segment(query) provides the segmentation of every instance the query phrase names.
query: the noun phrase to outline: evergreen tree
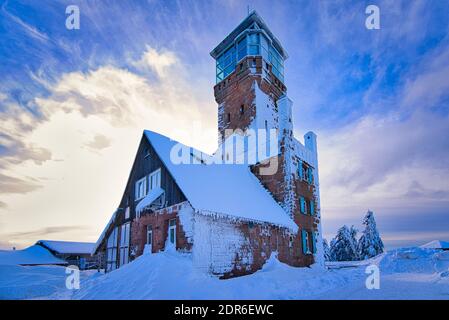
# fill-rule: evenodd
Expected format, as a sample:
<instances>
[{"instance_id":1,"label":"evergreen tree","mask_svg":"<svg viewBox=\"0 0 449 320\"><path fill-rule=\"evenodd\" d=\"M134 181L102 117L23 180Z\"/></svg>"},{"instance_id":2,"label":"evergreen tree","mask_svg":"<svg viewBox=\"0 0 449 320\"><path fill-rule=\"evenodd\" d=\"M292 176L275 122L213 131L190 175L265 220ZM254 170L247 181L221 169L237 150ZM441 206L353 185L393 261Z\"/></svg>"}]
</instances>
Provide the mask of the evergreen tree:
<instances>
[{"instance_id":1,"label":"evergreen tree","mask_svg":"<svg viewBox=\"0 0 449 320\"><path fill-rule=\"evenodd\" d=\"M360 257L358 251L358 247L357 234L358 230L353 226L351 226L350 231L350 235L351 247L355 249L354 252L353 259L352 259L353 261L360 260Z\"/></svg>"},{"instance_id":2,"label":"evergreen tree","mask_svg":"<svg viewBox=\"0 0 449 320\"><path fill-rule=\"evenodd\" d=\"M345 225L339 229L335 238L331 241L330 254L331 261L351 261L358 260L357 247L357 243L356 238L357 230L353 226L349 228Z\"/></svg>"},{"instance_id":3,"label":"evergreen tree","mask_svg":"<svg viewBox=\"0 0 449 320\"><path fill-rule=\"evenodd\" d=\"M323 248L325 261L331 261L330 250L330 248L326 239L323 239Z\"/></svg>"},{"instance_id":4,"label":"evergreen tree","mask_svg":"<svg viewBox=\"0 0 449 320\"><path fill-rule=\"evenodd\" d=\"M358 253L361 259L368 259L377 255L383 253L384 246L377 229L376 223L374 217L374 213L368 210L368 211L363 220L363 224L365 228L360 239L359 240L357 248Z\"/></svg>"}]
</instances>

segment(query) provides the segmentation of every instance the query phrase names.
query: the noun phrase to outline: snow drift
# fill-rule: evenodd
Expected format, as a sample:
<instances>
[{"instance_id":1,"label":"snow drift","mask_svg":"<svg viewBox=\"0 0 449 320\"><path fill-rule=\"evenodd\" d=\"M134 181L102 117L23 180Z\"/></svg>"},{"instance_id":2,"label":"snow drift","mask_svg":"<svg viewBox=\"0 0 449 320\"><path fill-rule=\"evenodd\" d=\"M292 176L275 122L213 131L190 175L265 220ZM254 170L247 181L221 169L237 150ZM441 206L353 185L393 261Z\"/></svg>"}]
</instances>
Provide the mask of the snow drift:
<instances>
[{"instance_id":1,"label":"snow drift","mask_svg":"<svg viewBox=\"0 0 449 320\"><path fill-rule=\"evenodd\" d=\"M144 254L133 262L119 269L81 285L81 290L74 295L73 299L289 299L306 298L332 287L336 287L346 282L344 278L333 272L326 272L319 267L305 268L294 268L280 262L272 255L262 269L253 275L224 280L200 272L193 268L191 256L175 252L165 252L156 254Z\"/></svg>"},{"instance_id":2,"label":"snow drift","mask_svg":"<svg viewBox=\"0 0 449 320\"><path fill-rule=\"evenodd\" d=\"M64 265L68 263L63 260L59 259L54 256L46 249L38 245L34 245L22 250L0 250L0 265Z\"/></svg>"},{"instance_id":3,"label":"snow drift","mask_svg":"<svg viewBox=\"0 0 449 320\"><path fill-rule=\"evenodd\" d=\"M90 271L81 272L80 290L74 291L65 288L66 275L64 267L50 266L29 267L6 265L0 266L0 299L152 299L449 299L449 251L420 248L405 248L382 254L368 260L351 262L331 262L328 269L315 266L308 268L294 268L280 262L273 254L262 269L251 275L226 280L222 280L198 271L193 266L191 255L172 251L168 251L156 254L145 254L119 269L107 274ZM366 266L371 264L379 265L381 278L380 290L368 290L365 286L366 277Z\"/></svg>"}]
</instances>

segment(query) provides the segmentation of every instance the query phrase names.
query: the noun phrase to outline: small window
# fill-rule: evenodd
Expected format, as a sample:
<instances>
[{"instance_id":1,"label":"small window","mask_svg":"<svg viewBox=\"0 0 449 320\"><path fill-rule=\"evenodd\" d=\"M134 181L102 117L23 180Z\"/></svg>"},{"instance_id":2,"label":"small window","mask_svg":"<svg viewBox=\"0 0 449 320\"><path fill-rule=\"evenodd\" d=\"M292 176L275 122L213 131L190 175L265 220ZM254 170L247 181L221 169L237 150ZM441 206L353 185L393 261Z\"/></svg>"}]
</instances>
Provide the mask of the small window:
<instances>
[{"instance_id":1,"label":"small window","mask_svg":"<svg viewBox=\"0 0 449 320\"><path fill-rule=\"evenodd\" d=\"M256 67L256 59L252 59L252 67Z\"/></svg>"},{"instance_id":2,"label":"small window","mask_svg":"<svg viewBox=\"0 0 449 320\"><path fill-rule=\"evenodd\" d=\"M242 64L241 62L239 66L241 71L243 68L243 63Z\"/></svg>"},{"instance_id":3,"label":"small window","mask_svg":"<svg viewBox=\"0 0 449 320\"><path fill-rule=\"evenodd\" d=\"M144 155L145 159L146 158L150 157L150 150L147 148L145 148Z\"/></svg>"},{"instance_id":4,"label":"small window","mask_svg":"<svg viewBox=\"0 0 449 320\"><path fill-rule=\"evenodd\" d=\"M244 113L244 105L241 105L240 108L240 115L243 115Z\"/></svg>"},{"instance_id":5,"label":"small window","mask_svg":"<svg viewBox=\"0 0 449 320\"><path fill-rule=\"evenodd\" d=\"M310 215L314 215L315 213L314 204L314 200L312 200L314 199L310 200L309 205Z\"/></svg>"},{"instance_id":6,"label":"small window","mask_svg":"<svg viewBox=\"0 0 449 320\"><path fill-rule=\"evenodd\" d=\"M154 190L152 189L160 188L161 186L161 170L160 168L156 170L149 175L149 191Z\"/></svg>"},{"instance_id":7,"label":"small window","mask_svg":"<svg viewBox=\"0 0 449 320\"><path fill-rule=\"evenodd\" d=\"M268 131L268 123L266 119L265 122L265 130Z\"/></svg>"},{"instance_id":8,"label":"small window","mask_svg":"<svg viewBox=\"0 0 449 320\"><path fill-rule=\"evenodd\" d=\"M302 214L306 214L306 203L304 197L301 196L300 199L300 211Z\"/></svg>"},{"instance_id":9,"label":"small window","mask_svg":"<svg viewBox=\"0 0 449 320\"><path fill-rule=\"evenodd\" d=\"M139 200L146 196L146 177L143 177L143 178L137 181L135 185L135 200Z\"/></svg>"},{"instance_id":10,"label":"small window","mask_svg":"<svg viewBox=\"0 0 449 320\"><path fill-rule=\"evenodd\" d=\"M307 180L309 184L313 184L313 169L310 167L308 167L307 170Z\"/></svg>"},{"instance_id":11,"label":"small window","mask_svg":"<svg viewBox=\"0 0 449 320\"><path fill-rule=\"evenodd\" d=\"M309 234L310 233L305 230L302 230L301 234L302 238L302 243L303 249L302 247L303 254L311 254L310 247Z\"/></svg>"},{"instance_id":12,"label":"small window","mask_svg":"<svg viewBox=\"0 0 449 320\"><path fill-rule=\"evenodd\" d=\"M230 122L231 120L231 115L229 112L227 116L227 121Z\"/></svg>"}]
</instances>

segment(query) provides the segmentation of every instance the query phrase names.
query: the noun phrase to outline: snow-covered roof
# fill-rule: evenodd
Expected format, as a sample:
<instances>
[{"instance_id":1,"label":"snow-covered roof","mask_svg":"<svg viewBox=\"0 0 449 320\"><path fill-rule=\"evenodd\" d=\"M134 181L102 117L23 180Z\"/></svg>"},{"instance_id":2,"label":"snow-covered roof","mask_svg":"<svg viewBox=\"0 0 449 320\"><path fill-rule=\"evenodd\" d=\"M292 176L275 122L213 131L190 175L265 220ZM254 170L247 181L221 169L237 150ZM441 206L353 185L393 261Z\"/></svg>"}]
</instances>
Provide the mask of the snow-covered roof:
<instances>
[{"instance_id":1,"label":"snow-covered roof","mask_svg":"<svg viewBox=\"0 0 449 320\"><path fill-rule=\"evenodd\" d=\"M150 207L152 203L164 193L164 190L160 188L156 188L152 190L141 200L140 200L136 207L136 211L139 215L145 208Z\"/></svg>"},{"instance_id":2,"label":"snow-covered roof","mask_svg":"<svg viewBox=\"0 0 449 320\"><path fill-rule=\"evenodd\" d=\"M80 242L61 241L47 240L39 240L35 245L40 245L53 251L62 254L90 254L95 245L94 243Z\"/></svg>"},{"instance_id":3,"label":"snow-covered roof","mask_svg":"<svg viewBox=\"0 0 449 320\"><path fill-rule=\"evenodd\" d=\"M116 210L112 215L102 232L99 238L95 244L94 245L91 251L91 254L94 255L102 243L104 239L105 238L109 228L113 224L117 214L118 210Z\"/></svg>"},{"instance_id":4,"label":"snow-covered roof","mask_svg":"<svg viewBox=\"0 0 449 320\"><path fill-rule=\"evenodd\" d=\"M282 208L262 185L258 179L252 174L247 165L229 164L175 164L170 157L173 150L190 150L191 156L195 154L196 158L207 159L212 157L199 151L181 144L166 137L151 131L145 131L144 133L194 209L200 212L228 216L233 218L258 222L266 222L288 228L296 232L298 227ZM174 149L177 144L178 148Z\"/></svg>"},{"instance_id":5,"label":"snow-covered roof","mask_svg":"<svg viewBox=\"0 0 449 320\"><path fill-rule=\"evenodd\" d=\"M434 240L420 246L421 248L438 249L449 249L449 242L438 240Z\"/></svg>"},{"instance_id":6,"label":"snow-covered roof","mask_svg":"<svg viewBox=\"0 0 449 320\"><path fill-rule=\"evenodd\" d=\"M46 249L38 245L34 245L22 250L0 250L0 265L63 265L68 263L63 260L57 258Z\"/></svg>"}]
</instances>

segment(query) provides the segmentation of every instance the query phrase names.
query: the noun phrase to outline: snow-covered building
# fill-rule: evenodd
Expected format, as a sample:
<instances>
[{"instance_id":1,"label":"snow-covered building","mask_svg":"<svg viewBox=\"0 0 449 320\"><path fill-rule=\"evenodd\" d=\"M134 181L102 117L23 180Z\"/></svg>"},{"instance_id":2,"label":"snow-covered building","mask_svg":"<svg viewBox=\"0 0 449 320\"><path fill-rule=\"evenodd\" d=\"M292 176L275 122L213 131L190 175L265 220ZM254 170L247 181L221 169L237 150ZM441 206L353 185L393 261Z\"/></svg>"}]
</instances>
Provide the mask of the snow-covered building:
<instances>
[{"instance_id":1,"label":"snow-covered building","mask_svg":"<svg viewBox=\"0 0 449 320\"><path fill-rule=\"evenodd\" d=\"M316 136L313 132L306 133L303 144L293 136L292 113L292 101L288 98L284 78L284 61L289 56L258 14L253 10L210 54L216 61L216 83L214 90L218 111L219 149L211 156L150 131L144 131L122 199L96 244L93 253L104 253L107 271L113 270L144 254L173 249L191 254L194 265L200 269L226 278L250 273L259 270L272 253L277 252L279 260L293 266L308 266L314 263L324 264L320 217L319 181ZM253 148L252 141L257 142Z\"/></svg>"},{"instance_id":2,"label":"snow-covered building","mask_svg":"<svg viewBox=\"0 0 449 320\"><path fill-rule=\"evenodd\" d=\"M80 242L65 241L45 240L38 240L35 245L42 247L49 251L53 255L57 258L62 260L71 265L75 265L84 271L84 269L97 268L101 262L98 259L100 258L96 255L92 256L91 253L96 243Z\"/></svg>"}]
</instances>

